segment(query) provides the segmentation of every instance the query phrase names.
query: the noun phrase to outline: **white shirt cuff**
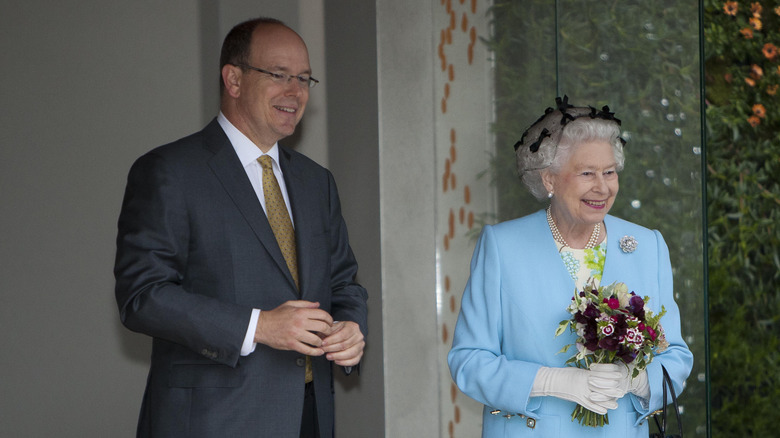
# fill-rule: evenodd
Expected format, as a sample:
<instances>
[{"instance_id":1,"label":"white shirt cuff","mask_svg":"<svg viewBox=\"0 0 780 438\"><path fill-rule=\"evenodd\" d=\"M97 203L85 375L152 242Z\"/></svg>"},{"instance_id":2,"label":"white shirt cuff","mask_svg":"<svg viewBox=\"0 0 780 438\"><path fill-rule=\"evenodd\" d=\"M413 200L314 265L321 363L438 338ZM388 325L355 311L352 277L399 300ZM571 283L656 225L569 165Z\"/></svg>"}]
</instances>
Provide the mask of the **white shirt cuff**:
<instances>
[{"instance_id":1,"label":"white shirt cuff","mask_svg":"<svg viewBox=\"0 0 780 438\"><path fill-rule=\"evenodd\" d=\"M260 312L260 309L253 309L252 313L245 337L242 346L240 353L241 356L247 356L253 352L256 348L256 344L254 341L254 336L256 332L258 320Z\"/></svg>"}]
</instances>

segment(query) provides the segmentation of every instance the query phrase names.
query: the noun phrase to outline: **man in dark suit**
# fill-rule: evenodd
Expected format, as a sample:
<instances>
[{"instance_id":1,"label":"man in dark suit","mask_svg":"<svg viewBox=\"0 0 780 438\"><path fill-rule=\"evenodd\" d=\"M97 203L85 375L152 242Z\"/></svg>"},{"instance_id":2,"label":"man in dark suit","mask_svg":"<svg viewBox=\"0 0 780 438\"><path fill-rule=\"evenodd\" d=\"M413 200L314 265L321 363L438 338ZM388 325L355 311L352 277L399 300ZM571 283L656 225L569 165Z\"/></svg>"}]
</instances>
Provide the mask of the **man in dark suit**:
<instances>
[{"instance_id":1,"label":"man in dark suit","mask_svg":"<svg viewBox=\"0 0 780 438\"><path fill-rule=\"evenodd\" d=\"M362 359L366 329L366 291L354 281L357 266L350 247L334 180L329 172L301 154L278 145L277 141L293 133L304 112L313 80L305 43L294 31L274 19L258 19L237 25L226 37L221 54L221 110L219 116L198 133L153 150L138 159L130 171L118 227L116 265L116 296L122 322L130 329L153 337L151 365L139 421L138 437L331 437L333 433L332 363L350 370Z\"/></svg>"}]
</instances>

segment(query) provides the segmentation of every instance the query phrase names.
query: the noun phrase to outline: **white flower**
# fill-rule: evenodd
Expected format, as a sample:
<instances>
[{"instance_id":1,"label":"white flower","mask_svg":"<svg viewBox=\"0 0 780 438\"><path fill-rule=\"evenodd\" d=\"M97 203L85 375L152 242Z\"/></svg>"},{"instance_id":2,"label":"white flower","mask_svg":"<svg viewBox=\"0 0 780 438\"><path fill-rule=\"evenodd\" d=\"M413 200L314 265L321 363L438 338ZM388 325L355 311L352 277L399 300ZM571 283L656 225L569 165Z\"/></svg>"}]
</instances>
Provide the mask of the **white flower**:
<instances>
[{"instance_id":1,"label":"white flower","mask_svg":"<svg viewBox=\"0 0 780 438\"><path fill-rule=\"evenodd\" d=\"M625 340L630 343L636 344L640 344L644 341L644 337L641 331L635 328L628 328L625 335Z\"/></svg>"},{"instance_id":2,"label":"white flower","mask_svg":"<svg viewBox=\"0 0 780 438\"><path fill-rule=\"evenodd\" d=\"M586 356L593 355L594 352L585 347L584 344L577 342L576 346L578 350L578 354L576 356L577 360L583 360Z\"/></svg>"}]
</instances>

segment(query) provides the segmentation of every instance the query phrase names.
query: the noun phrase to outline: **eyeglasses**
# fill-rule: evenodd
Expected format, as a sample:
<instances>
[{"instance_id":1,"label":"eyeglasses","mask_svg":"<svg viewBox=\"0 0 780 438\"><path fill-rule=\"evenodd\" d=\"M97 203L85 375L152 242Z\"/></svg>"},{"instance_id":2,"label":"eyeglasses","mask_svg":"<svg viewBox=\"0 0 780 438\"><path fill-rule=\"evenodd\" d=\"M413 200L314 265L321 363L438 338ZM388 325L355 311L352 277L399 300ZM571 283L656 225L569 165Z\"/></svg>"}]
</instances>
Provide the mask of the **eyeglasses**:
<instances>
[{"instance_id":1,"label":"eyeglasses","mask_svg":"<svg viewBox=\"0 0 780 438\"><path fill-rule=\"evenodd\" d=\"M263 69L251 66L247 64L235 64L236 66L256 71L270 76L273 82L279 84L287 84L293 79L295 79L297 84L302 88L312 88L318 84L318 80L308 75L293 75L282 73L268 71Z\"/></svg>"}]
</instances>

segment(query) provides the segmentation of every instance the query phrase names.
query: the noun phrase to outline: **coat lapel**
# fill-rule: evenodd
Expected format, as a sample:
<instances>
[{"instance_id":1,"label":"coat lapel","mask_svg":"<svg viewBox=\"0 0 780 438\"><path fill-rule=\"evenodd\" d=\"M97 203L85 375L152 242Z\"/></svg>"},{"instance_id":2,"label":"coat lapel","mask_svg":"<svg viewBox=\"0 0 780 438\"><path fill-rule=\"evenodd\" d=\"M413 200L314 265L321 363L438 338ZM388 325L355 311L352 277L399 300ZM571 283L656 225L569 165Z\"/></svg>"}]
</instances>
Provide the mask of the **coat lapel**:
<instances>
[{"instance_id":1,"label":"coat lapel","mask_svg":"<svg viewBox=\"0 0 780 438\"><path fill-rule=\"evenodd\" d=\"M259 240L275 262L277 266L285 275L292 286L291 290L295 292L295 285L269 223L255 192L232 146L216 120L214 120L204 129L205 145L215 154L208 164L216 177L220 182Z\"/></svg>"},{"instance_id":2,"label":"coat lapel","mask_svg":"<svg viewBox=\"0 0 780 438\"><path fill-rule=\"evenodd\" d=\"M541 253L538 255L540 260L551 260L554 262L550 266L554 266L555 272L546 272L542 275L547 275L555 279L560 279L560 285L573 294L576 288L576 284L562 259L555 240L549 227L546 217L546 211L543 209L534 214L534 223L536 232L530 233L529 237L533 240L526 245L529 248L540 248Z\"/></svg>"},{"instance_id":3,"label":"coat lapel","mask_svg":"<svg viewBox=\"0 0 780 438\"><path fill-rule=\"evenodd\" d=\"M291 207L295 231L298 263L298 270L300 290L300 296L305 298L310 282L310 276L311 256L312 252L308 247L313 231L312 225L314 216L312 212L314 204L311 198L313 191L306 187L309 180L295 162L296 157L286 149L279 146L279 158Z\"/></svg>"},{"instance_id":4,"label":"coat lapel","mask_svg":"<svg viewBox=\"0 0 780 438\"><path fill-rule=\"evenodd\" d=\"M625 230L622 228L620 223L611 216L607 215L604 220L607 234L607 250L604 269L601 284L605 286L615 282L627 282L626 276L634 274L625 266L626 259L626 255L620 248L618 243L620 236L625 235Z\"/></svg>"}]
</instances>

